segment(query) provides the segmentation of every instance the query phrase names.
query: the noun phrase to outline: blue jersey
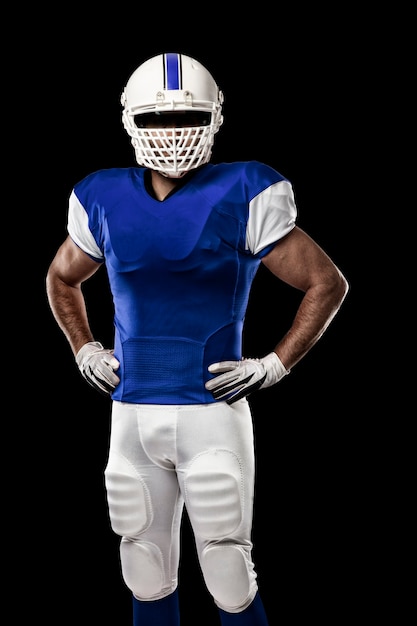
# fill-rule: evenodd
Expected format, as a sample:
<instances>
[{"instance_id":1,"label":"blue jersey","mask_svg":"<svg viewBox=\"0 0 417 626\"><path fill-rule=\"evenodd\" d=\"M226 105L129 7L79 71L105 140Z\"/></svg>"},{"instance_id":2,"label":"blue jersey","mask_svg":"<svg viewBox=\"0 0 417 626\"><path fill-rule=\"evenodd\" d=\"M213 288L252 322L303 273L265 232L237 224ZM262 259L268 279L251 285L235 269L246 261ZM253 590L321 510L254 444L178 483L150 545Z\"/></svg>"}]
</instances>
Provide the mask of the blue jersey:
<instances>
[{"instance_id":1,"label":"blue jersey","mask_svg":"<svg viewBox=\"0 0 417 626\"><path fill-rule=\"evenodd\" d=\"M71 195L68 218L68 231L75 243L96 260L105 262L114 304L115 356L120 362L119 374L121 381L112 394L114 400L136 403L167 404L197 404L214 402L212 395L203 385L211 376L206 369L211 363L226 360L239 360L242 356L242 333L251 285L262 257L295 226L296 212L291 183L276 171L258 161L208 164L198 170L174 193L161 202L150 195L145 185L145 169L137 167L101 170L91 174L76 185Z\"/></svg>"}]
</instances>

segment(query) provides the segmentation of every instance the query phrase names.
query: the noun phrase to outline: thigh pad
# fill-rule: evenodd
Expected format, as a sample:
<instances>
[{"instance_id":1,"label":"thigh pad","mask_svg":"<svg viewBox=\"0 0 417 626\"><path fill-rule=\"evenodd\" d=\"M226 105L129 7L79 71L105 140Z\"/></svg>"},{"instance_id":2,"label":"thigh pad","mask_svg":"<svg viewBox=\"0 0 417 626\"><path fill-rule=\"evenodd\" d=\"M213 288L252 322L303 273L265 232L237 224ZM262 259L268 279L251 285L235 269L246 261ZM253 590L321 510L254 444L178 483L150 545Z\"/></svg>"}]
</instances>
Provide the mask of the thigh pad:
<instances>
[{"instance_id":1,"label":"thigh pad","mask_svg":"<svg viewBox=\"0 0 417 626\"><path fill-rule=\"evenodd\" d=\"M243 474L240 462L235 454L227 450L214 449L199 455L192 462L187 472L184 485L187 510L195 532L201 537L210 540L217 539L232 535L242 522L244 493L243 484Z\"/></svg>"}]
</instances>

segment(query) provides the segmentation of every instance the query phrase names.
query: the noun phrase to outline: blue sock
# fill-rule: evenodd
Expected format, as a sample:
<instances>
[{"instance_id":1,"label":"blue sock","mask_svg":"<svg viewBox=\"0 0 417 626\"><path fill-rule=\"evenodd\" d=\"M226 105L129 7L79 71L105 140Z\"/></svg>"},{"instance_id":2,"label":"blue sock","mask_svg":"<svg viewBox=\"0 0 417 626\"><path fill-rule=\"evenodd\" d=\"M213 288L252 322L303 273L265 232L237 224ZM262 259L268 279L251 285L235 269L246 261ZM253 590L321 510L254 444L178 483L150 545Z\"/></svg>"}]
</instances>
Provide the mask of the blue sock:
<instances>
[{"instance_id":1,"label":"blue sock","mask_svg":"<svg viewBox=\"0 0 417 626\"><path fill-rule=\"evenodd\" d=\"M163 626L180 626L179 602L178 589L171 594L163 599L152 601L140 601L133 597L133 626L154 626L157 624Z\"/></svg>"},{"instance_id":2,"label":"blue sock","mask_svg":"<svg viewBox=\"0 0 417 626\"><path fill-rule=\"evenodd\" d=\"M257 593L252 603L243 611L239 613L228 613L219 608L220 617L222 626L268 626L268 621L260 595Z\"/></svg>"}]
</instances>

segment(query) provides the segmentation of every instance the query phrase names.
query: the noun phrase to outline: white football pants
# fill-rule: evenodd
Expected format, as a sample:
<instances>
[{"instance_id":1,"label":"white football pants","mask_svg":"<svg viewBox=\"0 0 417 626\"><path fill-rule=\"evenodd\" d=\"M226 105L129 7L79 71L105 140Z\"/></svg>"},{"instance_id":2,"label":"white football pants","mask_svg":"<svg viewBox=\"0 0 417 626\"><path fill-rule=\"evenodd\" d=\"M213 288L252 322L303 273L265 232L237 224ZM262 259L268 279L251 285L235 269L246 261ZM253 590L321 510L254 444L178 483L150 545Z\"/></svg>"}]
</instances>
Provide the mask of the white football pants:
<instances>
[{"instance_id":1,"label":"white football pants","mask_svg":"<svg viewBox=\"0 0 417 626\"><path fill-rule=\"evenodd\" d=\"M218 607L232 613L239 613L251 603L257 591L256 575L252 559L252 544L251 540L254 488L254 450L252 417L248 403L245 398L229 406L224 402L202 405L142 405L113 402L109 456L104 475L112 530L122 537L120 548L122 572L125 583L138 600L157 600L170 594L177 588L180 551L180 530L183 508L185 504L195 537L198 558L206 585Z\"/></svg>"}]
</instances>

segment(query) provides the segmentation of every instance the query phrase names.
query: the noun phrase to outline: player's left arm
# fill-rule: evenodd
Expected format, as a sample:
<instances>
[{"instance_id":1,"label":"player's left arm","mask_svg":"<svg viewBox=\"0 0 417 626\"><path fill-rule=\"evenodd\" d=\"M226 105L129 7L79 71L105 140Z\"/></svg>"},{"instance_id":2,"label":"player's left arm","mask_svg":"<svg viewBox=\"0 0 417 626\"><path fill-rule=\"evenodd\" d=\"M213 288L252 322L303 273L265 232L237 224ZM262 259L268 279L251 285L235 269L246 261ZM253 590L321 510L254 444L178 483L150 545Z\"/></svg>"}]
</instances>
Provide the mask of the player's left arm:
<instances>
[{"instance_id":1,"label":"player's left arm","mask_svg":"<svg viewBox=\"0 0 417 626\"><path fill-rule=\"evenodd\" d=\"M274 247L262 260L265 266L278 278L289 285L305 293L304 294L289 330L274 348L275 352L288 371L304 357L320 338L331 322L345 299L349 287L346 279L340 270L319 245L297 225L291 232L280 241Z\"/></svg>"},{"instance_id":2,"label":"player's left arm","mask_svg":"<svg viewBox=\"0 0 417 626\"><path fill-rule=\"evenodd\" d=\"M216 400L223 400L231 404L255 391L275 384L288 374L293 366L298 363L320 338L339 309L348 291L348 283L343 275L333 262L314 240L298 227L294 227L292 231L280 240L275 246L262 260L265 266L279 279L304 293L290 328L284 336L269 354L259 359L250 358L237 361L225 361L211 364L208 369L215 377L206 382L206 387L213 395Z\"/></svg>"}]
</instances>

